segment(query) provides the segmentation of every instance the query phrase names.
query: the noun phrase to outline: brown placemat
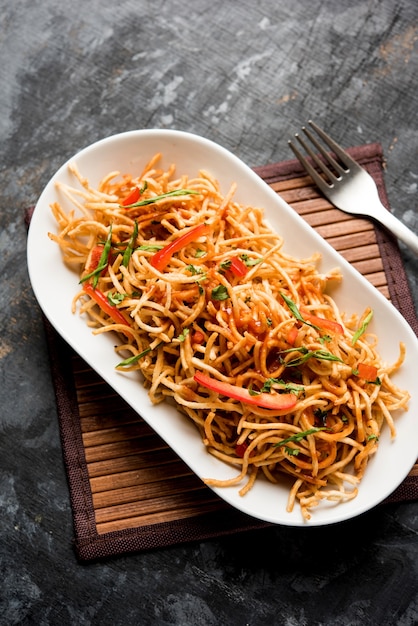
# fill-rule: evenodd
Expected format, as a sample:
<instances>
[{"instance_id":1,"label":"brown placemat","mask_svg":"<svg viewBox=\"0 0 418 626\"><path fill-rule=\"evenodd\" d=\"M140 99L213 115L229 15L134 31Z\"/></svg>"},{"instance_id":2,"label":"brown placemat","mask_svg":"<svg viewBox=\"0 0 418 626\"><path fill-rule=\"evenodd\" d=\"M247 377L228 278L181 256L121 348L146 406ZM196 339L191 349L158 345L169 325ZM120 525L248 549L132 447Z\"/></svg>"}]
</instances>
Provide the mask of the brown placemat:
<instances>
[{"instance_id":1,"label":"brown placemat","mask_svg":"<svg viewBox=\"0 0 418 626\"><path fill-rule=\"evenodd\" d=\"M228 505L205 486L135 412L88 366L72 350L45 320L57 404L64 460L67 474L73 515L76 555L83 561L210 538L253 529L260 529L270 525L243 514ZM291 160L254 169L263 178L313 227L399 309L417 334L418 328L417 317L398 247L392 237L368 220L349 216L336 209L320 195L297 161ZM380 144L369 144L349 149L353 157L368 169L377 182L382 202L389 207L383 176L384 160ZM418 498L418 463L406 479L386 502L396 502Z\"/></svg>"}]
</instances>

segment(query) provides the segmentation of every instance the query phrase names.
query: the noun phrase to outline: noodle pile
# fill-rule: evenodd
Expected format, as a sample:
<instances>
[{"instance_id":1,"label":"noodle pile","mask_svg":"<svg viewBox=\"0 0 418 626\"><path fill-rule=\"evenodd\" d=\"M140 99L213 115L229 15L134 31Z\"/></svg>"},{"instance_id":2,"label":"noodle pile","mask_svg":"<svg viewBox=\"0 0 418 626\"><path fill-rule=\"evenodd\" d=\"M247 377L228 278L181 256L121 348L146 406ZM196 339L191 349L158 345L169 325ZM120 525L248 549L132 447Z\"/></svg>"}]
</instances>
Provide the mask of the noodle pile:
<instances>
[{"instance_id":1,"label":"noodle pile","mask_svg":"<svg viewBox=\"0 0 418 626\"><path fill-rule=\"evenodd\" d=\"M317 270L319 256L296 260L282 251L283 239L269 228L259 207L241 206L233 200L235 185L225 197L211 175L201 170L195 178L175 177L174 165L166 171L159 168L157 154L138 177L111 172L95 190L72 163L73 186L59 184L59 190L75 207L67 213L58 202L52 205L59 232L48 236L60 245L65 262L80 274L80 291L74 296L73 309L86 317L94 333L118 332L122 342L115 349L119 356L118 370L139 370L153 404L170 399L197 425L209 453L238 468L236 477L224 481L208 479L204 482L214 486L238 485L243 496L259 477L289 486L288 512L298 502L305 520L323 499L340 502L354 498L370 457L376 452L382 427L386 423L395 438L393 411L406 409L410 394L397 388L390 378L404 360L405 347L401 343L398 361L390 366L382 362L376 349L377 339L367 331L373 311L346 318L326 291L329 284L342 279L338 268L325 275Z\"/></svg>"}]
</instances>

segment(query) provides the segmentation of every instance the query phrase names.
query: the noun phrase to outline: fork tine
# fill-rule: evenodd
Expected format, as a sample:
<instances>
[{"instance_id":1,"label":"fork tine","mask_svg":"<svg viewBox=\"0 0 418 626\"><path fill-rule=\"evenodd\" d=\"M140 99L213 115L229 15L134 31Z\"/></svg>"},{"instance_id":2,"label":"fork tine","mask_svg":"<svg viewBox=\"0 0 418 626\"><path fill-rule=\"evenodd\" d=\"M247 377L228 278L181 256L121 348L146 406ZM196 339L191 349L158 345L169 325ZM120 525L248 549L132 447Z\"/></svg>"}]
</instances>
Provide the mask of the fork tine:
<instances>
[{"instance_id":1,"label":"fork tine","mask_svg":"<svg viewBox=\"0 0 418 626\"><path fill-rule=\"evenodd\" d=\"M333 172L329 169L328 164L321 160L317 154L313 152L311 148L297 132L295 137L314 162L319 169L327 178L330 184L333 185L338 179ZM302 129L306 132L305 128ZM327 156L325 152L326 158Z\"/></svg>"},{"instance_id":2,"label":"fork tine","mask_svg":"<svg viewBox=\"0 0 418 626\"><path fill-rule=\"evenodd\" d=\"M304 156L297 147L297 146L293 144L291 140L288 141L289 146L292 150L297 158L319 188L325 192L325 189L328 189L329 187L328 183L322 178L318 172L310 163ZM299 135L294 136L301 142ZM316 156L317 155L313 155L314 161Z\"/></svg>"},{"instance_id":3,"label":"fork tine","mask_svg":"<svg viewBox=\"0 0 418 626\"><path fill-rule=\"evenodd\" d=\"M337 174L340 176L347 172L347 169L344 169L333 157L330 153L326 151L324 147L320 144L313 134L305 127L301 128L305 134L318 151L324 158L329 164L331 164ZM320 161L315 158L316 163L320 166ZM314 159L314 156L309 149L309 152ZM305 149L308 149L305 143Z\"/></svg>"},{"instance_id":4,"label":"fork tine","mask_svg":"<svg viewBox=\"0 0 418 626\"><path fill-rule=\"evenodd\" d=\"M329 147L338 157L343 164L348 168L354 169L358 168L358 164L349 156L347 152L343 150L341 146L337 143L314 122L311 120L308 121L309 124ZM314 144L320 149L318 144ZM324 153L320 150L323 155Z\"/></svg>"}]
</instances>

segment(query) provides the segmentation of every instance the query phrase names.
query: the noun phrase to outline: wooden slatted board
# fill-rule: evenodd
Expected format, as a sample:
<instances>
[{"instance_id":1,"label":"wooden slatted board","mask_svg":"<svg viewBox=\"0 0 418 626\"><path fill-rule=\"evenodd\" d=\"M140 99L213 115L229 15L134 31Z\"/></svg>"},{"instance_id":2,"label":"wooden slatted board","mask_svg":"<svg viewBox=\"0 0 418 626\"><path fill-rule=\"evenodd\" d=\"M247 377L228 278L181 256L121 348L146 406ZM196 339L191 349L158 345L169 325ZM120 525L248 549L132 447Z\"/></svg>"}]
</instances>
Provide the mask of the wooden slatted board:
<instances>
[{"instance_id":1,"label":"wooden slatted board","mask_svg":"<svg viewBox=\"0 0 418 626\"><path fill-rule=\"evenodd\" d=\"M101 534L178 520L225 509L229 506L212 493L126 403L118 396L78 357L74 356L73 365L83 440L96 520L97 532ZM308 177L302 176L271 185L293 208L376 287L389 299L388 286L374 227L369 220L350 217L335 208L318 194Z\"/></svg>"},{"instance_id":2,"label":"wooden slatted board","mask_svg":"<svg viewBox=\"0 0 418 626\"><path fill-rule=\"evenodd\" d=\"M78 399L83 440L90 481L98 534L128 528L132 528L187 518L214 510L225 508L224 504L206 487L146 423L107 386L79 357L75 356L73 365Z\"/></svg>"}]
</instances>

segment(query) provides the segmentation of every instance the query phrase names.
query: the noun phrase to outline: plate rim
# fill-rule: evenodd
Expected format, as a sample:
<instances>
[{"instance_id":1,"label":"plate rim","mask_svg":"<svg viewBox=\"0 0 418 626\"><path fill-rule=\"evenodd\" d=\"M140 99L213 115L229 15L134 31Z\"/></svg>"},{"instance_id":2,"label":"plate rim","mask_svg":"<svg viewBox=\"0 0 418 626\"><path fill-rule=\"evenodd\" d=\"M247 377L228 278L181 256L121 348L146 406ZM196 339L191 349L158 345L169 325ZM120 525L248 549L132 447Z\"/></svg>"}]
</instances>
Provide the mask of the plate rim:
<instances>
[{"instance_id":1,"label":"plate rim","mask_svg":"<svg viewBox=\"0 0 418 626\"><path fill-rule=\"evenodd\" d=\"M38 270L34 264L34 249L38 223L44 216L40 213L45 210L44 202L55 179L65 173L70 162L81 160L95 150L99 150L109 144L127 139L142 140L146 138L167 138L172 141L196 142L205 149L212 150L243 168L251 181L264 186L265 197L271 196L272 201L277 202L283 210L287 207L296 218L295 223L301 221L308 230L314 242L320 242L322 250L327 250L328 259L338 258L339 264L351 276L355 275L369 293L373 292L376 300L390 306L393 315L403 327L408 336L407 327L414 342L418 354L417 339L410 326L397 309L374 287L363 277L311 227L275 192L247 165L227 149L209 139L186 131L158 129L140 129L115 134L101 139L85 147L64 162L47 183L36 204L29 229L27 258L30 282L41 309L51 324L64 339L82 358L106 380L151 427L155 428L133 402L114 387L114 378L98 370L95 361L77 347L77 343L57 321L45 304L45 294L41 294L39 287L41 279L37 273ZM371 505L365 503L363 507L358 507L354 515L340 514L324 521L318 520L317 509L313 510L311 521L307 523L294 514L285 513L286 518L278 522L276 517L268 519L264 516L260 518L248 504L252 498L242 497L239 506L226 497L231 488L212 488L219 496L243 512L262 520L286 526L312 526L336 523L355 517L374 507L387 497L407 476L418 455L418 443L417 454L409 468L404 467L404 471L392 485L380 493L379 498L375 499ZM167 442L201 479L202 476L184 457L172 442ZM339 509L347 508L347 503L338 504ZM164 439L164 435L157 430L158 434ZM200 440L199 433L196 441ZM206 454L206 450L201 442Z\"/></svg>"}]
</instances>

